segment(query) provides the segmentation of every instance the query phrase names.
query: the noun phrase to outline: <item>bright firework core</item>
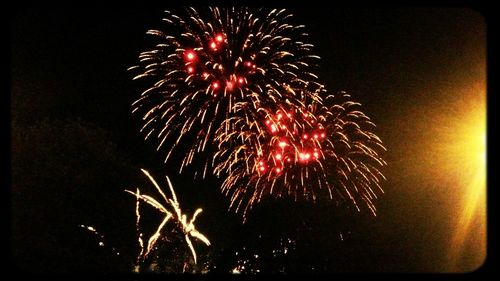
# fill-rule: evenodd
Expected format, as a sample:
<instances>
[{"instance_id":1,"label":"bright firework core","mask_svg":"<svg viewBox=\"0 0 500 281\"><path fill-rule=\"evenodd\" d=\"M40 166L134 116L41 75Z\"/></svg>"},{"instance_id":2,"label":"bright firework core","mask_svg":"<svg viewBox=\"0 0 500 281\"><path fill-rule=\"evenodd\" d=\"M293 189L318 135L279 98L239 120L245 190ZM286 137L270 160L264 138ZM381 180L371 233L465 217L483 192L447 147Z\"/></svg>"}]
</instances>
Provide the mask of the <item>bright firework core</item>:
<instances>
[{"instance_id":1,"label":"bright firework core","mask_svg":"<svg viewBox=\"0 0 500 281\"><path fill-rule=\"evenodd\" d=\"M214 60L219 52L226 51L226 35L221 33L220 33L213 36L213 38L207 41L205 46L197 46L197 50L209 52L213 55L207 58L200 56L193 50L186 50L184 56L188 76L197 80L203 80L212 85L210 91L215 98L222 88L226 90L226 92L231 92L236 88L244 85L247 78L245 77L251 76L255 71L256 65L250 61L252 58L246 58L244 64L239 62L244 58L240 57L234 64L233 73L226 73L223 66ZM255 55L251 53L250 57L255 57Z\"/></svg>"},{"instance_id":2,"label":"bright firework core","mask_svg":"<svg viewBox=\"0 0 500 281\"><path fill-rule=\"evenodd\" d=\"M341 92L337 96L329 95L324 101L325 105L311 104L305 107L296 107L280 104L279 109L271 111L263 108L260 120L248 123L243 118L235 120L241 125L236 133L226 135L221 141L224 148L214 159L220 163L215 169L216 175L226 175L222 188L232 199L231 204L243 210L243 216L254 205L266 196L280 197L284 195L315 200L319 197L342 201L349 200L359 212L362 207L367 207L375 215L376 210L373 201L382 190L379 183L384 177L377 168L386 164L377 152L384 149L379 138L369 130L375 125L359 109L360 104L352 101L349 95Z\"/></svg>"},{"instance_id":3,"label":"bright firework core","mask_svg":"<svg viewBox=\"0 0 500 281\"><path fill-rule=\"evenodd\" d=\"M265 174L268 170L262 167L275 167L269 171L279 175L286 168L297 163L306 165L314 161L319 161L321 153L321 144L326 136L326 131L323 125L314 121L312 113L298 114L294 111L286 112L280 110L275 114L268 117L264 122L271 140L268 145L269 154L263 159L257 159L257 170L261 175ZM307 137L310 135L314 136L311 138Z\"/></svg>"}]
</instances>

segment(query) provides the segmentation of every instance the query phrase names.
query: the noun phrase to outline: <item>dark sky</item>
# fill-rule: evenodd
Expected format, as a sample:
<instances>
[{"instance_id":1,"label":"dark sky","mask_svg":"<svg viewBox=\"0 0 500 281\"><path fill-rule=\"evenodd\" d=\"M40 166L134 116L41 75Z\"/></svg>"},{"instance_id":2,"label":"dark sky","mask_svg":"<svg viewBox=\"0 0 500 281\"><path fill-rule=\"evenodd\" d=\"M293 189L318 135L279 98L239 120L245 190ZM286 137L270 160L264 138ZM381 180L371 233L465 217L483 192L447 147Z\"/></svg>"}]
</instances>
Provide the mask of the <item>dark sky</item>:
<instances>
[{"instance_id":1,"label":"dark sky","mask_svg":"<svg viewBox=\"0 0 500 281\"><path fill-rule=\"evenodd\" d=\"M370 246L377 250L365 250L366 259L383 260L391 265L379 265L381 269L400 271L443 271L446 267L445 254L459 207L459 196L449 190L454 180L444 181L442 175L438 178L428 171L435 168L426 154L435 132L450 124L440 124L445 116L459 116L464 108L455 106L457 100L474 100L473 93L461 90L479 84L484 86L486 77L486 23L481 14L469 9L449 8L351 9L312 6L291 8L298 22L305 24L316 53L322 58L319 75L331 92L345 90L363 104L363 110L377 125L376 133L381 137L388 150L384 156L388 163L385 172L387 180L384 184L385 194L377 201L379 214L370 225ZM126 69L136 63L138 54L151 42L145 34L146 30L158 26L161 18L161 9L59 9L33 7L18 10L11 18L11 96L12 117L25 125L32 124L45 117L58 118L80 118L110 131L118 147L139 163L156 163L153 156L145 156L153 151L141 138L137 125L130 113L130 104L139 96L139 89ZM464 268L469 268L471 262L464 261Z\"/></svg>"}]
</instances>

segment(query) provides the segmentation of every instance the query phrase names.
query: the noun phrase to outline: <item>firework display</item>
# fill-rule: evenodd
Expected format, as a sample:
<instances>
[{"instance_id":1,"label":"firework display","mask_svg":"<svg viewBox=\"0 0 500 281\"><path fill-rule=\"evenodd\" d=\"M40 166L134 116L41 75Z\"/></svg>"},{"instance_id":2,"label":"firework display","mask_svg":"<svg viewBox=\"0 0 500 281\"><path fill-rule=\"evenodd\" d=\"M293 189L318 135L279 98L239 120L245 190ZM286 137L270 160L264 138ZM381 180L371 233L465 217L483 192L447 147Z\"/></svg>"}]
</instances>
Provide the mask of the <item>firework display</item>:
<instances>
[{"instance_id":1,"label":"firework display","mask_svg":"<svg viewBox=\"0 0 500 281\"><path fill-rule=\"evenodd\" d=\"M210 245L210 241L201 233L196 229L194 223L198 215L203 211L199 207L188 222L186 214L183 214L178 201L174 190L169 178L167 177L168 186L172 196L172 198L168 198L148 171L141 169L142 172L148 177L162 197L166 204L161 203L149 195L142 194L138 188L135 192L128 190L124 190L136 197L136 224L138 235L139 233L138 242L141 247L141 251L138 256L138 263L143 262L145 259L154 248L158 239L162 235L162 231L169 221L175 221L175 226L180 228L182 231L187 244L193 256L195 265L197 262L197 255L192 243L190 237L196 238L208 246ZM165 217L159 225L156 231L148 240L146 248L144 245L143 235L140 229L140 221L141 217L140 210L140 202L142 201L155 208L165 215Z\"/></svg>"},{"instance_id":2,"label":"firework display","mask_svg":"<svg viewBox=\"0 0 500 281\"><path fill-rule=\"evenodd\" d=\"M193 162L195 155L212 148L203 165L203 177L209 172L224 180L220 189L230 198L231 208L244 214L263 198L289 196L296 200L302 198L315 200L324 197L334 200L351 202L356 209L366 206L375 215L374 199L382 192L380 181L384 178L379 169L386 164L379 153L385 149L381 141L372 131L375 126L365 114L360 111L360 104L355 102L345 93L329 95L314 73L319 58L312 53L312 45L308 44L304 26L292 24L292 15L285 10L234 8L185 9L179 16L166 10L164 20L167 24L164 30L147 31L159 40L154 48L140 54L140 64L130 69L139 72L135 79L144 80L150 85L133 104L133 112L142 115L142 131L147 139L154 136L157 140L157 150L165 151L165 163L174 151L181 156L180 171Z\"/></svg>"},{"instance_id":3,"label":"firework display","mask_svg":"<svg viewBox=\"0 0 500 281\"><path fill-rule=\"evenodd\" d=\"M264 108L273 110L282 103L301 108L303 99L319 100L315 90L323 86L317 82L317 76L312 72L319 58L311 53L312 45L305 43L307 36L303 31L304 26L288 24L291 15L284 10L273 10L269 12L262 10L253 11L248 8L230 8L224 9L210 8L200 11L188 7L182 16L178 16L166 11L164 20L167 24L166 31L152 30L147 32L158 39L158 43L153 49L140 54L140 64L129 69L140 73L133 79L143 79L150 85L133 104L133 113L141 113L144 124L141 130L146 138L157 137L157 151L165 147L167 161L175 149L184 138L191 142L187 149L175 152L184 155L180 169L191 163L195 154L205 150L214 140L217 129L224 123L226 133L234 128L233 124L224 121L236 115L249 120L254 120L258 111Z\"/></svg>"},{"instance_id":4,"label":"firework display","mask_svg":"<svg viewBox=\"0 0 500 281\"><path fill-rule=\"evenodd\" d=\"M359 210L362 201L375 215L375 207L373 200L383 191L379 182L385 178L379 170L385 163L378 153L385 149L381 141L371 130L375 126L366 115L359 111L360 104L352 101L347 93L339 93L338 97L331 95L325 99L325 105L313 104L299 111L289 110L279 110L252 123L239 120L240 130L232 134L219 138L219 150L215 154L215 162L219 164L214 169L217 175L224 178L222 191L231 198L231 205L245 214L247 210L266 196L280 197L286 195L296 199L303 198L315 200L320 196L340 201L348 200Z\"/></svg>"}]
</instances>

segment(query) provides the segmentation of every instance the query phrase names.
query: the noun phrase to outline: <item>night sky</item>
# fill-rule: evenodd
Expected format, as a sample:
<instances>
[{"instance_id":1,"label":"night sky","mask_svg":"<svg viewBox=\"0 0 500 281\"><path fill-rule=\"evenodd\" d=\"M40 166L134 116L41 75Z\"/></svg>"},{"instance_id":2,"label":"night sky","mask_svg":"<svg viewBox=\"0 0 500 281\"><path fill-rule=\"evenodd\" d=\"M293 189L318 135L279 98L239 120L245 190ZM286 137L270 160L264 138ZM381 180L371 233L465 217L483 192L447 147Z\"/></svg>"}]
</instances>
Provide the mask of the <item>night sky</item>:
<instances>
[{"instance_id":1,"label":"night sky","mask_svg":"<svg viewBox=\"0 0 500 281\"><path fill-rule=\"evenodd\" d=\"M228 210L228 199L219 193L220 180L213 177L194 181L189 173L180 175L156 154L154 143L142 140L139 117L131 114L131 104L140 94L141 88L127 68L136 64L138 54L154 44L146 31L160 26L163 8L48 9L36 6L20 9L12 14L10 27L11 53L12 197L18 201L13 202L12 260L22 271L121 271L128 266L138 252L135 228L135 199L122 190L150 185L140 173L139 168L147 168L159 179L169 176L187 213L192 214L196 207L204 208L196 227L214 242L209 251L218 254L216 263L221 271L232 268L237 258L228 258L229 254L245 246L264 253L279 244L279 239L292 236L298 243L291 259L285 259L286 271L311 272L468 272L481 265L484 255L480 245L484 239L484 216L475 214L461 254L452 269L448 256L461 211L464 207L467 181L471 176L460 155L453 155L447 147L468 130L465 125L484 126L486 89L486 22L479 12L463 8L423 8L351 9L328 7L290 7L296 22L305 24L316 54L321 57L319 75L329 92L348 91L377 126L375 131L388 150L382 154L388 165L382 169L387 179L382 185L385 192L376 202L377 216L340 211L326 200L316 203L282 199L266 201L252 212L246 224L242 225L239 216ZM101 253L88 233L76 227L81 224L92 225L123 253L120 260L111 258L109 253ZM45 233L49 227L62 229L46 237L34 233ZM470 120L469 116L480 110L484 119ZM204 245L198 244L197 253L209 252ZM486 200L483 193L478 200L483 208ZM56 219L65 209L69 215L65 218ZM57 202L68 203L58 209Z\"/></svg>"}]
</instances>

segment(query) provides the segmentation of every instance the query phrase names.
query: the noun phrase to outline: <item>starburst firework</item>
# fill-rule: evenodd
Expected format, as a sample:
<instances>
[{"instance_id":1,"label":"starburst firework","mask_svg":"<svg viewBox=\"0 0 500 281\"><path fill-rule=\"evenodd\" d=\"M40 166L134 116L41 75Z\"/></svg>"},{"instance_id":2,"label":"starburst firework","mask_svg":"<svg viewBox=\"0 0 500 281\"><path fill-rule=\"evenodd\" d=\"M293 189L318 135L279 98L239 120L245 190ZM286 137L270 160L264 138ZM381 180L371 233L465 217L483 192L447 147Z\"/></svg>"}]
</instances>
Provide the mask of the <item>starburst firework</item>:
<instances>
[{"instance_id":1,"label":"starburst firework","mask_svg":"<svg viewBox=\"0 0 500 281\"><path fill-rule=\"evenodd\" d=\"M291 14L284 10L267 11L264 9L234 8L210 8L199 10L187 8L178 16L166 10L164 20L167 24L164 30L151 30L147 32L159 41L155 47L140 54L140 64L129 69L140 73L133 79L143 79L150 85L133 104L133 112L142 114L143 126L141 130L146 138L157 137L157 151L165 147L165 162L170 158L172 153L182 140L188 140L187 149L178 151L183 156L180 171L193 161L194 155L206 149L216 139L216 131L224 124L224 133L227 134L238 129L236 125L226 121L235 116L254 122L260 110L275 110L282 104L294 108L304 107L304 99L320 101L316 90L323 87L313 73L318 57L311 53L312 45L307 43L307 35L303 30L304 26L291 24ZM205 164L204 175L207 169Z\"/></svg>"},{"instance_id":2,"label":"starburst firework","mask_svg":"<svg viewBox=\"0 0 500 281\"><path fill-rule=\"evenodd\" d=\"M366 115L359 111L360 104L352 101L349 95L341 93L337 96L328 96L325 100L325 105L311 103L308 107L298 111L281 109L272 114L263 115L261 119L252 123L236 118L232 122L240 125L240 130L228 135L222 134L218 140L220 149L215 155L215 174L224 179L222 191L231 198L231 206L246 213L251 207L266 197L279 197L286 195L297 199L302 198L316 200L321 193L332 199L342 201L348 200L360 211L361 201L375 214L374 200L382 191L380 181L385 178L379 170L385 163L379 153L385 149L380 139L371 130L375 126Z\"/></svg>"}]
</instances>

